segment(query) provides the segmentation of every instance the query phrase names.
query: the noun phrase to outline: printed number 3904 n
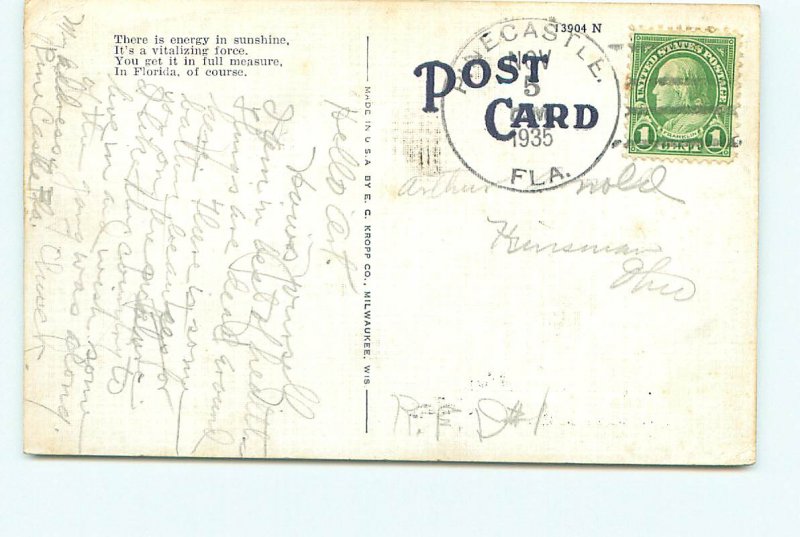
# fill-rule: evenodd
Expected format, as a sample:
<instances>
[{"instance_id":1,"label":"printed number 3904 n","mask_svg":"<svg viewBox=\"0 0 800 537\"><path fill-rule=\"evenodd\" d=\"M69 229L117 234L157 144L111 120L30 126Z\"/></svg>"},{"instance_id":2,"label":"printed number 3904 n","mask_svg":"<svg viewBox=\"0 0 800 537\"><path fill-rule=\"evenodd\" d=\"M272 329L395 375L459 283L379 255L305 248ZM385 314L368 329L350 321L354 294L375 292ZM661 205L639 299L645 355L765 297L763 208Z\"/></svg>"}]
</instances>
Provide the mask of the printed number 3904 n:
<instances>
[{"instance_id":1,"label":"printed number 3904 n","mask_svg":"<svg viewBox=\"0 0 800 537\"><path fill-rule=\"evenodd\" d=\"M552 135L548 129L538 128L529 128L527 129L518 129L515 136L512 139L514 147L535 147L544 146L546 147L552 145L553 141Z\"/></svg>"}]
</instances>

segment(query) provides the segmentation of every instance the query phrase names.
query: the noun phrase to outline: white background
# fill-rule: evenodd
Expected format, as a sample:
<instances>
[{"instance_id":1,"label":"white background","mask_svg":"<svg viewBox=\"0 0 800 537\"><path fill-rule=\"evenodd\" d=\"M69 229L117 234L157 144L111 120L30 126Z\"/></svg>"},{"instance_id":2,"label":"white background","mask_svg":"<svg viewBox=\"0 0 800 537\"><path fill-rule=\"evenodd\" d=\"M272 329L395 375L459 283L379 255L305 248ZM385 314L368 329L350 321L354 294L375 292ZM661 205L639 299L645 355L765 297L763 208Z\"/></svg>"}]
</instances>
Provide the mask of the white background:
<instances>
[{"instance_id":1,"label":"white background","mask_svg":"<svg viewBox=\"0 0 800 537\"><path fill-rule=\"evenodd\" d=\"M1 79L2 83L0 167L3 207L0 216L0 319L2 323L0 401L0 535L136 535L231 535L245 532L264 535L456 535L771 536L800 536L800 381L798 297L800 175L796 162L800 148L800 63L800 7L789 0L764 0L762 4L761 138L758 409L758 461L755 466L735 469L642 468L563 465L525 465L287 462L33 457L22 454L22 94L22 0L4 0L0 13Z\"/></svg>"}]
</instances>

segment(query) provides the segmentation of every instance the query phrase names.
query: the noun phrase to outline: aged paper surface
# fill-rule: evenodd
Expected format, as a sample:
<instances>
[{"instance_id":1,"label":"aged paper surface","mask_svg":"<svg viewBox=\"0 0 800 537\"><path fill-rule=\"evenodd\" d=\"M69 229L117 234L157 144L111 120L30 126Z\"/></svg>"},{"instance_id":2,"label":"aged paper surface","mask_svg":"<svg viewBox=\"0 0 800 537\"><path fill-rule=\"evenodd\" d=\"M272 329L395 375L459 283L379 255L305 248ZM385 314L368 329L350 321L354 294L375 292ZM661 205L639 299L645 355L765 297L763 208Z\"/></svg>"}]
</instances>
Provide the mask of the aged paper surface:
<instances>
[{"instance_id":1,"label":"aged paper surface","mask_svg":"<svg viewBox=\"0 0 800 537\"><path fill-rule=\"evenodd\" d=\"M27 453L51 454L739 465L755 461L757 220L759 123L759 10L754 6L387 2L79 1L28 2L25 19L25 255L24 446Z\"/></svg>"}]
</instances>

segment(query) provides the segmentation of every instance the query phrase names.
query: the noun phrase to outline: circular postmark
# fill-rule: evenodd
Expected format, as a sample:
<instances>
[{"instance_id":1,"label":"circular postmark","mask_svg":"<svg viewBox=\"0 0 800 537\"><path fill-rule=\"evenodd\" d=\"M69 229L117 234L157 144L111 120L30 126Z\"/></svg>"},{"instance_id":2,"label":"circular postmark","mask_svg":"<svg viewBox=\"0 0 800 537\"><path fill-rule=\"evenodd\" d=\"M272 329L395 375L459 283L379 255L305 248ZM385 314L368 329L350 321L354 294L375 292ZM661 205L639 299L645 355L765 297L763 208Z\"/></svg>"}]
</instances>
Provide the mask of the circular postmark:
<instances>
[{"instance_id":1,"label":"circular postmark","mask_svg":"<svg viewBox=\"0 0 800 537\"><path fill-rule=\"evenodd\" d=\"M558 31L562 25L552 19L517 18L500 21L484 28L471 37L458 52L452 64L456 77L455 87L441 101L442 122L448 142L464 166L479 178L498 187L519 192L536 192L555 188L584 175L595 166L612 143L619 121L621 102L618 77L603 48L586 33Z\"/></svg>"}]
</instances>

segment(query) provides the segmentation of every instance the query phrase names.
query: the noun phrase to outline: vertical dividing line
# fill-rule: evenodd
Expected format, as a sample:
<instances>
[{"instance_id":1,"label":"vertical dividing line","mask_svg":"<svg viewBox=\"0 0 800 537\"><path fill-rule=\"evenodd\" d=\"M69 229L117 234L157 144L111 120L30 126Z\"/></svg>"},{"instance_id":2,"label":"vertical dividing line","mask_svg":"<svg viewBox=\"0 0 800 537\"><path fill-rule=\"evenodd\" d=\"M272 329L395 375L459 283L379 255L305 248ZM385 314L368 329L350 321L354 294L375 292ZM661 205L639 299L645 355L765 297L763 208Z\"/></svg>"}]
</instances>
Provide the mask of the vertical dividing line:
<instances>
[{"instance_id":1,"label":"vertical dividing line","mask_svg":"<svg viewBox=\"0 0 800 537\"><path fill-rule=\"evenodd\" d=\"M368 34L366 37L366 81L369 82L369 51L370 37Z\"/></svg>"}]
</instances>

